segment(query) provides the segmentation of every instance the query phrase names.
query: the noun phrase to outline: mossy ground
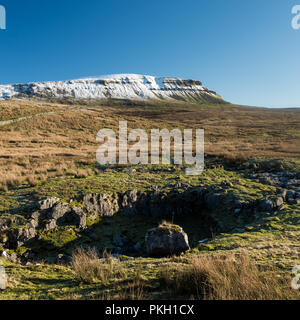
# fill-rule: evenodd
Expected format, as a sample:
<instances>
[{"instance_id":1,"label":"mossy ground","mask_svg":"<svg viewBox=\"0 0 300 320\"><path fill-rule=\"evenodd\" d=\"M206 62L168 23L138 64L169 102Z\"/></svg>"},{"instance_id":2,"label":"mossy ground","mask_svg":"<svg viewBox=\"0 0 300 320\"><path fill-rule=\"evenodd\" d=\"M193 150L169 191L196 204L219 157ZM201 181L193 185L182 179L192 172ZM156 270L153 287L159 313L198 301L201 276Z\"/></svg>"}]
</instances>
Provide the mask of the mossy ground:
<instances>
[{"instance_id":1,"label":"mossy ground","mask_svg":"<svg viewBox=\"0 0 300 320\"><path fill-rule=\"evenodd\" d=\"M245 250L261 265L271 265L276 267L279 275L288 275L293 266L300 263L300 205L286 205L284 210L270 213L262 213L250 219L251 223L235 215L231 199L237 196L247 199L258 199L274 192L275 188L246 178L243 172L228 171L222 168L208 169L200 177L186 177L183 170L165 167L145 171L138 167L136 172L129 173L117 172L101 172L85 178L69 177L65 179L56 178L36 186L11 191L1 195L2 215L14 216L16 223L22 223L27 211L30 212L36 201L46 196L61 196L65 202L77 196L76 205L80 204L83 195L89 192L117 192L134 189L149 190L155 185L170 193L174 188L199 187L212 188L220 185L222 181L232 182L232 186L227 189L225 205L205 214L232 228L228 233L216 234L203 223L203 213L170 218L171 222L181 226L188 235L192 250L186 254L209 255L218 253L239 252ZM92 240L73 227L60 227L52 231L40 231L39 251L42 257L46 252L48 258L39 266L21 266L5 262L8 279L8 289L0 293L0 299L87 299L128 298L128 285L131 275L123 281L111 278L108 284L81 284L76 282L72 269L67 266L48 265L47 262L53 262L57 254L61 252L71 255L77 247L89 248L94 247L100 251L112 248L114 235L120 235L141 243L142 251L131 260L121 262L129 274L133 270L140 270L144 284L144 298L169 298L169 293L162 291L157 277L159 266L172 262L172 258L159 259L145 258L144 239L147 230L159 225L161 219L139 215L134 217L117 214L112 217L103 217L96 221L92 221L96 238ZM199 244L197 243L207 237L207 242ZM21 247L17 250L27 250ZM24 198L24 202L18 200Z\"/></svg>"},{"instance_id":2,"label":"mossy ground","mask_svg":"<svg viewBox=\"0 0 300 320\"><path fill-rule=\"evenodd\" d=\"M106 172L101 171L84 178L79 178L75 176L61 177L52 178L39 183L32 187L25 184L21 188L5 192L0 192L0 215L11 212L15 215L18 214L22 216L26 212L32 210L37 201L49 197L58 197L63 201L68 202L73 199L73 205L79 205L84 195L91 193L104 193L109 194L125 192L129 190L150 191L155 187L164 192L170 192L175 189L180 191L190 187L201 187L206 188L219 186L223 182L229 182L233 185L226 190L228 195L239 196L245 199L257 199L272 193L276 190L274 187L262 184L250 179L245 178L243 172L230 171L223 168L206 169L202 175L198 176L187 176L182 168L174 166L161 166L151 167L137 167L136 171L128 173L123 172L122 168L111 169Z\"/></svg>"},{"instance_id":3,"label":"mossy ground","mask_svg":"<svg viewBox=\"0 0 300 320\"><path fill-rule=\"evenodd\" d=\"M160 259L137 257L133 259L122 258L120 263L125 272L123 279L110 278L106 283L99 281L93 284L79 283L71 267L63 266L42 264L34 266L27 266L15 265L4 261L8 279L8 288L0 293L0 299L9 300L16 300L87 299L136 299L140 298L147 299L189 299L190 295L173 296L160 284L160 271L166 266L173 265L176 269L176 263L181 266L181 262L175 258L164 258ZM291 269L300 262L299 251L300 247L299 243L300 231L279 232L270 230L265 232L249 232L230 234L223 234L218 236L208 244L202 244L184 255L180 259L194 255L198 256L219 254L240 253L247 252L259 265L273 268L273 276L283 279L287 288L292 277ZM142 284L143 291L141 296L131 288L137 274ZM300 292L290 289L295 299L300 299Z\"/></svg>"}]
</instances>

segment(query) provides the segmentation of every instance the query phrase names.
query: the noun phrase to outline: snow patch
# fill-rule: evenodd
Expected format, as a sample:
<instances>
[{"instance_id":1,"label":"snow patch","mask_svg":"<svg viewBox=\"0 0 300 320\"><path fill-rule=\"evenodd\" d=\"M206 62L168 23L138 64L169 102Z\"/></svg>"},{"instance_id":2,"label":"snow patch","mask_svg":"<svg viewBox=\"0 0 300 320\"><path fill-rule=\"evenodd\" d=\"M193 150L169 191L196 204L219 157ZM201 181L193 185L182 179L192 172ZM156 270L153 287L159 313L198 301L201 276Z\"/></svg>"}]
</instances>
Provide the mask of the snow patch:
<instances>
[{"instance_id":1,"label":"snow patch","mask_svg":"<svg viewBox=\"0 0 300 320\"><path fill-rule=\"evenodd\" d=\"M105 99L109 98L118 99L144 100L153 99L157 100L162 99L166 100L190 97L195 98L204 93L217 97L216 93L205 88L200 81L190 80L186 80L178 78L158 77L148 75L126 74L114 74L95 77L63 81L40 82L24 84L0 85L0 99L4 100L16 98L29 98L33 97L50 98L63 98L86 99Z\"/></svg>"}]
</instances>

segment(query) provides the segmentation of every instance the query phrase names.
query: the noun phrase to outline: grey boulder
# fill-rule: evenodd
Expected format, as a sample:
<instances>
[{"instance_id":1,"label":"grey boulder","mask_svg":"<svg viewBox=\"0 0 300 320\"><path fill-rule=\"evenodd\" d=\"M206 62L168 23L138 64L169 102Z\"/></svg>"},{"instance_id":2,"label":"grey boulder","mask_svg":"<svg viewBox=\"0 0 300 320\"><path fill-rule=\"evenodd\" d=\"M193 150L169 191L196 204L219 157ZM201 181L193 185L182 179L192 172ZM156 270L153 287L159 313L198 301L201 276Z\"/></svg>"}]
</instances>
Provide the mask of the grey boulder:
<instances>
[{"instance_id":1,"label":"grey boulder","mask_svg":"<svg viewBox=\"0 0 300 320\"><path fill-rule=\"evenodd\" d=\"M169 224L167 225L163 225L148 231L145 238L147 253L150 256L168 256L182 253L190 249L188 237L181 227Z\"/></svg>"}]
</instances>

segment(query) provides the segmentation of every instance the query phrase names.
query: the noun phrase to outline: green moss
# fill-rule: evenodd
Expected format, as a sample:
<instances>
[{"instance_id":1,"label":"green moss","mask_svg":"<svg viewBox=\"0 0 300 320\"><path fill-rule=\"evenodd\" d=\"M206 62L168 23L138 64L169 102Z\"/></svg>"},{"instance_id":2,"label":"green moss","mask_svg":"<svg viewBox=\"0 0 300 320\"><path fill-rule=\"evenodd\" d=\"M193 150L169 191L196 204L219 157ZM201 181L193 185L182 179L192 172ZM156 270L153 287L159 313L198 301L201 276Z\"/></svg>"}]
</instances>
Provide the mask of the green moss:
<instances>
[{"instance_id":1,"label":"green moss","mask_svg":"<svg viewBox=\"0 0 300 320\"><path fill-rule=\"evenodd\" d=\"M27 247L21 246L16 249L16 253L19 255L23 254L29 249Z\"/></svg>"},{"instance_id":2,"label":"green moss","mask_svg":"<svg viewBox=\"0 0 300 320\"><path fill-rule=\"evenodd\" d=\"M251 169L251 170L256 169L254 170L260 172L277 171L285 171L300 172L300 160L298 159L278 159L258 158L253 158L246 162L245 161L244 167L252 168ZM285 130L281 132L282 135L286 135L286 131Z\"/></svg>"},{"instance_id":3,"label":"green moss","mask_svg":"<svg viewBox=\"0 0 300 320\"><path fill-rule=\"evenodd\" d=\"M215 246L212 244L201 244L198 246L198 250L201 251L211 251L215 250Z\"/></svg>"},{"instance_id":4,"label":"green moss","mask_svg":"<svg viewBox=\"0 0 300 320\"><path fill-rule=\"evenodd\" d=\"M180 233L182 232L182 228L178 225L173 224L169 223L165 223L161 224L158 228L152 230L156 232L154 233L162 233L166 230L170 231L174 233Z\"/></svg>"},{"instance_id":5,"label":"green moss","mask_svg":"<svg viewBox=\"0 0 300 320\"><path fill-rule=\"evenodd\" d=\"M49 249L53 249L57 248L58 249L62 248L71 242L75 241L77 238L77 234L74 228L69 226L67 227L57 227L56 229L48 231L44 231L40 232L40 241L45 242L44 246L48 245Z\"/></svg>"},{"instance_id":6,"label":"green moss","mask_svg":"<svg viewBox=\"0 0 300 320\"><path fill-rule=\"evenodd\" d=\"M96 219L94 218L93 217L93 213L87 213L87 217L86 222L88 227L89 227L98 223L101 221L101 217L98 215Z\"/></svg>"},{"instance_id":7,"label":"green moss","mask_svg":"<svg viewBox=\"0 0 300 320\"><path fill-rule=\"evenodd\" d=\"M178 167L171 165L161 165L153 166L136 166L136 172L126 173L122 172L123 168L115 168L117 171L109 172L101 172L88 177L79 179L74 177L61 177L49 179L39 183L33 187L27 187L26 191L19 189L13 190L6 193L0 193L0 214L13 214L15 218L19 213L19 218L24 217L35 209L37 201L49 197L56 197L60 198L62 202L71 202L71 206L82 207L82 200L85 194L92 193L101 193L112 194L125 192L131 190L147 191L152 190L155 185L163 192L171 192L174 190L185 190L186 186L192 187L213 188L220 185L224 181L231 182L231 187L226 190L226 195L228 200L235 197L252 200L258 199L266 195L272 194L276 191L274 187L261 184L249 179L245 178L242 173L238 173L221 168L207 169L199 176L187 176L184 171L184 167Z\"/></svg>"}]
</instances>

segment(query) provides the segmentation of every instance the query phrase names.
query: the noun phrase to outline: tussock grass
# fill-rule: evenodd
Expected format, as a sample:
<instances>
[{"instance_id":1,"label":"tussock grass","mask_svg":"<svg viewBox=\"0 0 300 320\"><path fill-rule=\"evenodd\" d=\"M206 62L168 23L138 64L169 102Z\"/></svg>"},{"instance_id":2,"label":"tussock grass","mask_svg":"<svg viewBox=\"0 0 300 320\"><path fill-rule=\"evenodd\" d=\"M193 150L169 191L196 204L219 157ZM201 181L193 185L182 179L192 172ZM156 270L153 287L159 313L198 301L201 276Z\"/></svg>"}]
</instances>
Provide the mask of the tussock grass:
<instances>
[{"instance_id":1,"label":"tussock grass","mask_svg":"<svg viewBox=\"0 0 300 320\"><path fill-rule=\"evenodd\" d=\"M78 248L72 255L72 268L74 272L76 280L80 282L87 283L93 283L100 282L105 285L112 279L123 278L125 277L125 272L122 265L118 259L114 258L109 254L105 252L103 255L103 259L99 259L97 251L94 249L90 249L86 250L82 248Z\"/></svg>"},{"instance_id":2,"label":"tussock grass","mask_svg":"<svg viewBox=\"0 0 300 320\"><path fill-rule=\"evenodd\" d=\"M140 300L144 299L144 283L145 279L140 266L138 266L132 270L127 270L122 262L118 259L113 257L105 251L103 253L103 258L99 259L97 251L94 249L88 249L78 248L73 254L71 267L73 270L76 280L82 283L90 284L100 283L106 287L109 283L124 282L117 294L109 293L105 293L95 298L101 300ZM125 282L127 286L123 286Z\"/></svg>"},{"instance_id":3,"label":"tussock grass","mask_svg":"<svg viewBox=\"0 0 300 320\"><path fill-rule=\"evenodd\" d=\"M117 294L114 294L110 293L104 294L99 297L96 298L99 300L144 300L148 299L148 296L145 289L145 278L142 273L140 266L136 266L138 267L134 270L134 273L130 280L126 281L126 286L121 287Z\"/></svg>"},{"instance_id":4,"label":"tussock grass","mask_svg":"<svg viewBox=\"0 0 300 320\"><path fill-rule=\"evenodd\" d=\"M291 289L289 281L276 273L272 268L260 269L246 252L238 256L230 254L213 256L193 256L189 258L186 263L180 264L169 264L161 269L160 276L160 281L163 288L167 288L172 295L187 295L194 299L217 300L271 300L294 299L299 299L299 292Z\"/></svg>"}]
</instances>

